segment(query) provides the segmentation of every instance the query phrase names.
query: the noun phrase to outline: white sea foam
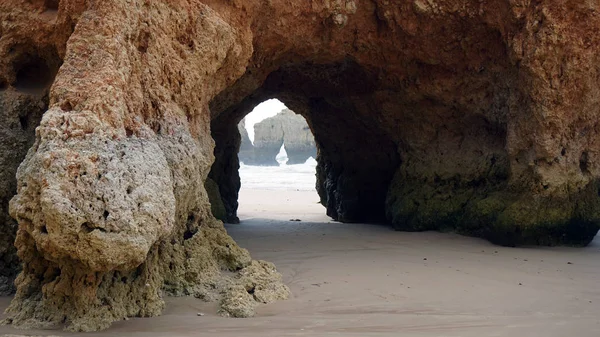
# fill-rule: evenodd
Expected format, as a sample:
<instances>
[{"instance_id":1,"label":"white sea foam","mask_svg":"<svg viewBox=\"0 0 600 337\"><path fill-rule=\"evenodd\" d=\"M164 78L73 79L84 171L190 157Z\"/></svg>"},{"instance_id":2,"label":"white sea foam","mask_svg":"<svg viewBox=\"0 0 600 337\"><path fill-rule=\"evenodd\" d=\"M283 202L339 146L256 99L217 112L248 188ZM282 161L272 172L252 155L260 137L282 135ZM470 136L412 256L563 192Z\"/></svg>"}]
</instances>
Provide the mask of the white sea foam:
<instances>
[{"instance_id":1,"label":"white sea foam","mask_svg":"<svg viewBox=\"0 0 600 337\"><path fill-rule=\"evenodd\" d=\"M317 162L311 157L304 164L292 165L280 164L280 166L252 166L241 163L239 171L242 185L242 189L285 190L300 191L315 191L316 177L315 175Z\"/></svg>"}]
</instances>

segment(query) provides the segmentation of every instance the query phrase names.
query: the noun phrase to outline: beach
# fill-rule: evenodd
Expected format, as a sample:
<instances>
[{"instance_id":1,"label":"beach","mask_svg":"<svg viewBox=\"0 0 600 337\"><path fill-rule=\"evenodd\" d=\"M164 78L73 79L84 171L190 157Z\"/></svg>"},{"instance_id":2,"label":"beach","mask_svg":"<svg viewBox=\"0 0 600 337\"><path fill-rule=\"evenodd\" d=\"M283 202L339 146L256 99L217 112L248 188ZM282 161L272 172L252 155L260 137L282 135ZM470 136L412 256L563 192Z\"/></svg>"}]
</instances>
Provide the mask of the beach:
<instances>
[{"instance_id":1,"label":"beach","mask_svg":"<svg viewBox=\"0 0 600 337\"><path fill-rule=\"evenodd\" d=\"M108 330L85 336L343 336L450 336L473 337L494 336L529 337L600 336L600 287L600 241L596 240L587 248L510 248L494 246L486 241L452 234L432 232L417 233L397 232L384 225L337 223L326 216L315 191L308 188L310 180L286 188L243 188L240 194L239 225L225 225L230 235L256 259L263 259L274 263L293 293L290 299L259 307L257 317L242 319L218 317L216 303L206 303L194 298L166 298L167 306L162 317L133 319L116 323ZM78 335L61 331L20 331L8 326L0 326L0 334L10 334L71 336ZM1 298L2 309L8 305L9 298ZM241 180L248 185L248 177Z\"/></svg>"}]
</instances>

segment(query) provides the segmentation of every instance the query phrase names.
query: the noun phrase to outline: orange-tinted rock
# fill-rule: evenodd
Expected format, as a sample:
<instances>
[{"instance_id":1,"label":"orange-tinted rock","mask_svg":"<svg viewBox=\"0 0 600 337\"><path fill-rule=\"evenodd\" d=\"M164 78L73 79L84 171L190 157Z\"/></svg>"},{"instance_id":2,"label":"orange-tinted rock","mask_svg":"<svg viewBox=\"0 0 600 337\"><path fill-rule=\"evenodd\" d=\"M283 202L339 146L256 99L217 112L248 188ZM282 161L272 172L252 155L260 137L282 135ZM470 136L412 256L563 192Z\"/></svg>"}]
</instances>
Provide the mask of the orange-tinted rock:
<instances>
[{"instance_id":1,"label":"orange-tinted rock","mask_svg":"<svg viewBox=\"0 0 600 337\"><path fill-rule=\"evenodd\" d=\"M65 23L56 23L55 16L51 15L31 4L21 4L17 9L0 4L2 24L0 31L0 91L0 175L0 295L5 295L14 291L13 284L14 278L20 268L14 245L17 224L8 214L9 201L17 191L16 173L17 168L24 158L34 141L36 128L48 106L48 94L50 86L62 61L60 55L64 48L65 32L53 32L51 28L55 25L64 25ZM30 31L32 26L38 27L34 32Z\"/></svg>"},{"instance_id":2,"label":"orange-tinted rock","mask_svg":"<svg viewBox=\"0 0 600 337\"><path fill-rule=\"evenodd\" d=\"M172 1L112 0L97 2L78 0L41 1L6 0L0 3L0 59L2 63L0 90L39 90L52 81L47 109L36 132L35 142L18 172L18 193L11 203L11 214L18 222L16 245L23 264L16 296L8 312L9 322L22 326L50 326L66 322L71 330L96 330L129 316L152 316L162 312L161 288L173 294L194 294L212 300L211 289L240 291L239 284L224 282L223 269L241 272L253 266L247 252L238 247L211 214L204 184L213 162L221 195L228 188L227 217L235 217L239 138L237 123L257 104L274 96L307 119L319 148L318 188L329 215L343 221L387 221L402 230L448 229L484 237L502 244L587 244L598 230L600 215L599 114L599 4L587 1L371 1ZM11 57L11 45L31 48L27 69L20 71ZM260 298L283 298L286 287L271 287L277 294ZM239 313L252 313L224 298ZM63 62L54 80L52 70Z\"/></svg>"}]
</instances>

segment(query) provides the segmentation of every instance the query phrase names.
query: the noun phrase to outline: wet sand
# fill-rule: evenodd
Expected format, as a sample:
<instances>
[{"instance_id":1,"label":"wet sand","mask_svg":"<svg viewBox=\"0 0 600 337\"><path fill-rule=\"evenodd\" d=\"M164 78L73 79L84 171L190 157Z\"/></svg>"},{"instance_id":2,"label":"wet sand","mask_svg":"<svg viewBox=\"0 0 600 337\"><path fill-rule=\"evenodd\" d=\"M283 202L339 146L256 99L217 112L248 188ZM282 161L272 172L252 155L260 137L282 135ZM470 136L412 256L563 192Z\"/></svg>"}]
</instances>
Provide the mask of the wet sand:
<instances>
[{"instance_id":1,"label":"wet sand","mask_svg":"<svg viewBox=\"0 0 600 337\"><path fill-rule=\"evenodd\" d=\"M134 319L116 323L107 331L85 336L403 336L450 336L473 337L492 336L531 337L600 336L600 239L585 248L507 248L494 246L485 241L451 234L395 232L384 226L360 224L338 224L326 217L314 192L242 190L240 197L240 225L226 225L230 234L256 258L274 262L293 292L290 300L260 307L258 317L247 319L220 318L216 314L216 305L204 303L194 298L167 298L167 308L163 316L147 319ZM21 331L0 325L0 334L50 335L69 336L76 335L60 331ZM9 299L1 298L0 307L5 309ZM294 223L289 219L302 219Z\"/></svg>"}]
</instances>

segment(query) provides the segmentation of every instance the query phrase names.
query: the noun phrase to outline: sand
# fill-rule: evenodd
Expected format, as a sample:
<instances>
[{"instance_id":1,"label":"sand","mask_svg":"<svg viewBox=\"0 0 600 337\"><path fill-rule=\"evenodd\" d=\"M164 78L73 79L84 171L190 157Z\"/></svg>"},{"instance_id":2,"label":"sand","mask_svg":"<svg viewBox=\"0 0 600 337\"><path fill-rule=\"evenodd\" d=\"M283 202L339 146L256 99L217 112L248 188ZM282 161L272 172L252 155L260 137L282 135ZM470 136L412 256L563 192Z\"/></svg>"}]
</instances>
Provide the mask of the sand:
<instances>
[{"instance_id":1,"label":"sand","mask_svg":"<svg viewBox=\"0 0 600 337\"><path fill-rule=\"evenodd\" d=\"M386 226L336 223L325 216L315 192L243 190L240 197L240 225L227 225L228 230L241 246L248 248L254 257L274 262L293 292L290 300L260 307L258 317L247 319L222 318L217 316L215 304L207 304L193 298L168 298L164 316L148 319L133 319L115 324L107 331L89 334L85 336L375 336L452 336L471 337L494 336L529 337L600 336L600 239L585 248L507 248L494 246L483 240L433 232L421 233L394 232ZM20 331L1 325L0 334L52 335L74 336L62 331ZM2 298L0 307L5 309L10 299ZM289 219L302 219L294 223Z\"/></svg>"}]
</instances>

